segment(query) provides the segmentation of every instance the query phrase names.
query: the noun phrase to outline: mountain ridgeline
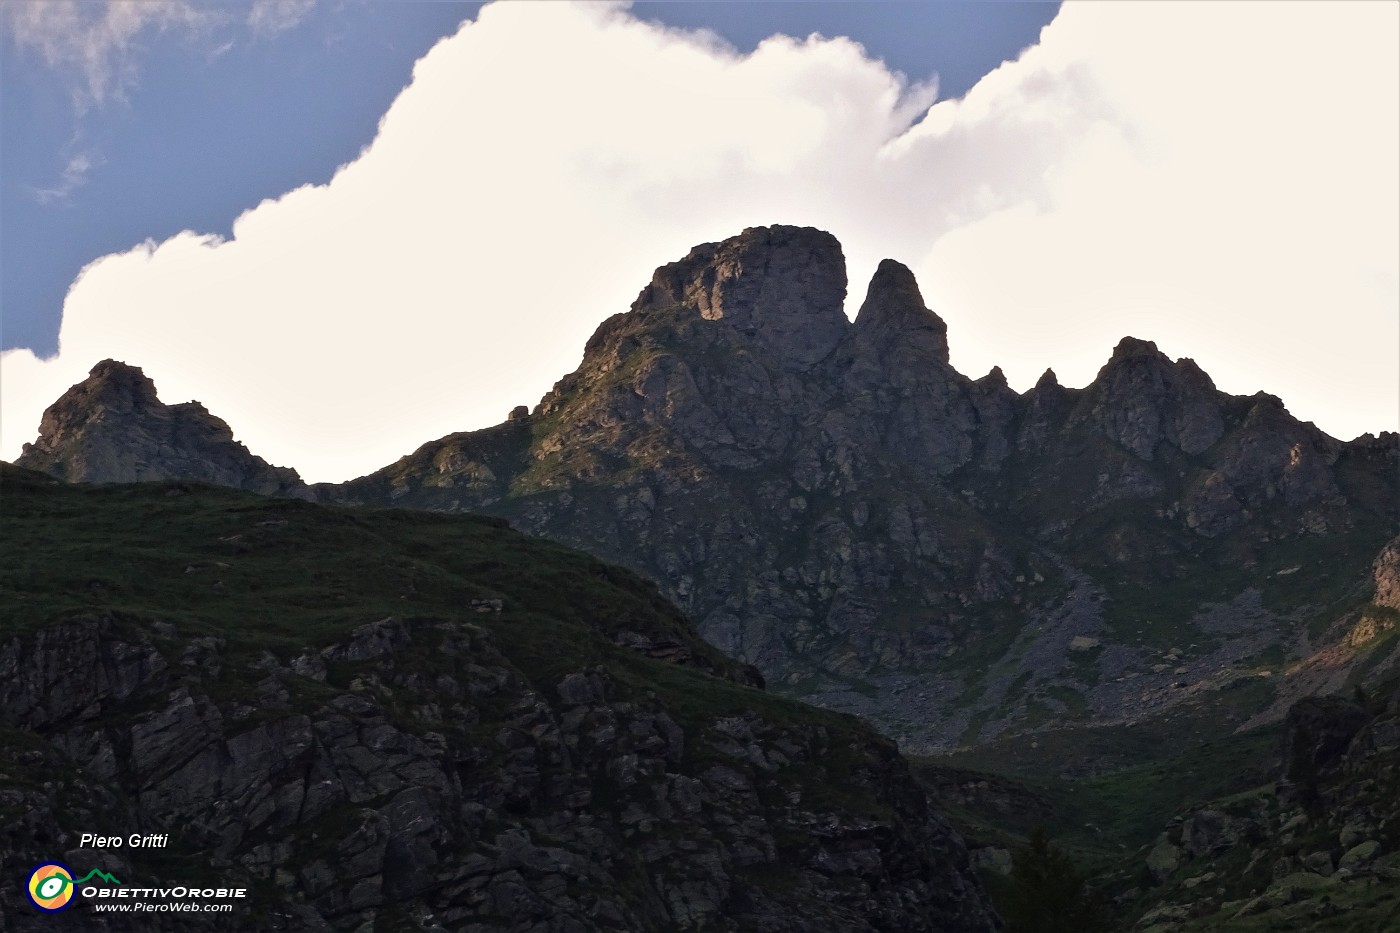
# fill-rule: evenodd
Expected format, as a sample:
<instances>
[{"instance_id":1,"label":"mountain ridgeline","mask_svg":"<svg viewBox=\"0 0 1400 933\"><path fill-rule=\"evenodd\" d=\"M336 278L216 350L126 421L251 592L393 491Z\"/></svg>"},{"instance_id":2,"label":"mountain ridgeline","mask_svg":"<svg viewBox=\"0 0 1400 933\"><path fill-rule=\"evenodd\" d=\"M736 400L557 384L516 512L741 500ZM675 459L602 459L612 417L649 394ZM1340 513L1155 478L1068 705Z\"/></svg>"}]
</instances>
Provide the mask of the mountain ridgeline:
<instances>
[{"instance_id":1,"label":"mountain ridgeline","mask_svg":"<svg viewBox=\"0 0 1400 933\"><path fill-rule=\"evenodd\" d=\"M1112 725L1208 706L1219 729L1280 717L1294 697L1393 670L1398 659L1394 612L1377 604L1377 555L1397 533L1399 444L1394 433L1343 443L1292 417L1277 397L1225 395L1191 359L1170 360L1149 341L1125 337L1090 386L1066 389L1049 370L1029 392L1014 393L999 370L973 380L951 368L944 322L926 307L911 271L891 259L879 264L854 323L842 314L847 284L839 242L814 228L757 227L658 269L628 311L606 319L586 345L582 362L533 408L495 427L440 438L375 473L343 484L309 487L251 455L195 403L164 407L138 369L105 361L46 412L40 437L17 462L71 480L197 479L338 504L489 514L638 571L685 611L711 645L759 669L773 689L867 717L913 752L944 749L1058 724Z\"/></svg>"}]
</instances>

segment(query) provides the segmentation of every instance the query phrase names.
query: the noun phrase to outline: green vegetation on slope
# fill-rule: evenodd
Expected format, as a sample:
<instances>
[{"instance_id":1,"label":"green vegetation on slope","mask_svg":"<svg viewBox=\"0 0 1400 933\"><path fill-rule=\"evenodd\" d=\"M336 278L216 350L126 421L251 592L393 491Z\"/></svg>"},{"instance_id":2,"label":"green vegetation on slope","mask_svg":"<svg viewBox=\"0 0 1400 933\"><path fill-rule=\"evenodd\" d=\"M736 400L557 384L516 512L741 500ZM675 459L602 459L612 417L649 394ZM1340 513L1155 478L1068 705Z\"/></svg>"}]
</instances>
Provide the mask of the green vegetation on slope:
<instances>
[{"instance_id":1,"label":"green vegetation on slope","mask_svg":"<svg viewBox=\"0 0 1400 933\"><path fill-rule=\"evenodd\" d=\"M23 634L53 620L100 611L142 620L178 620L182 634L226 638L228 652L250 657L267 650L285 659L343 637L356 627L383 617L460 619L484 626L535 688L550 690L560 677L585 665L604 662L645 690L672 689L685 696L686 704L671 713L697 724L750 708L783 722L796 717L846 731L858 728L856 720L749 689L722 677L700 676L694 667L732 677L740 667L695 635L687 620L649 581L564 546L515 532L500 518L375 509L331 508L184 482L89 487L61 485L39 474L5 465L0 484L0 636ZM615 636L626 633L681 646L696 659L687 667L658 662L613 644Z\"/></svg>"},{"instance_id":2,"label":"green vegetation on slope","mask_svg":"<svg viewBox=\"0 0 1400 933\"><path fill-rule=\"evenodd\" d=\"M1279 731L1274 727L1195 745L1169 745L1159 723L1126 728L1106 727L1035 735L1036 749L1023 737L942 758L912 757L916 776L944 799L956 784L991 783L990 793L970 793L950 811L972 847L980 845L1014 846L1027 839L1035 827L1042 827L1065 849L1091 869L1104 869L1149 841L1172 816L1213 799L1258 786L1268 780ZM1069 750L1088 758L1109 750L1118 764L1094 776L1075 780L1052 775L1052 761ZM1011 746L1019 746L1031 757L1006 755Z\"/></svg>"}]
</instances>

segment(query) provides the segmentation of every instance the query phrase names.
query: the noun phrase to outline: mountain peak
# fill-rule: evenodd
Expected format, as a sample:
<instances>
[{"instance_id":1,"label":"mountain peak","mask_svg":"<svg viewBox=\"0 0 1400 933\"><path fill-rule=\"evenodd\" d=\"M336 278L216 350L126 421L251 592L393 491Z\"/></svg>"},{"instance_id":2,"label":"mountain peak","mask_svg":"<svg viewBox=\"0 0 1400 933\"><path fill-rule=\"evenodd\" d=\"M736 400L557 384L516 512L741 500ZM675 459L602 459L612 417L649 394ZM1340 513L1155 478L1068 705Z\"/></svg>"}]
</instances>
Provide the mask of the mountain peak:
<instances>
[{"instance_id":1,"label":"mountain peak","mask_svg":"<svg viewBox=\"0 0 1400 933\"><path fill-rule=\"evenodd\" d=\"M809 368L833 350L849 326L842 309L846 292L845 262L839 242L830 234L811 227L775 226L749 228L728 240L696 246L684 259L660 267L632 305L632 311L645 314L680 307L695 310L705 320L722 322L772 352L787 368L801 371Z\"/></svg>"},{"instance_id":2,"label":"mountain peak","mask_svg":"<svg viewBox=\"0 0 1400 933\"><path fill-rule=\"evenodd\" d=\"M861 311L876 313L882 310L888 312L928 313L914 275L905 265L895 260L887 258L880 262L869 284L866 298Z\"/></svg>"},{"instance_id":3,"label":"mountain peak","mask_svg":"<svg viewBox=\"0 0 1400 933\"><path fill-rule=\"evenodd\" d=\"M1209 376L1187 357L1173 363L1152 341L1126 336L1116 346L1111 357L1087 389L1085 404L1102 431L1144 461L1153 461L1157 445L1164 442L1190 455L1201 454L1222 437L1226 427L1221 401Z\"/></svg>"},{"instance_id":4,"label":"mountain peak","mask_svg":"<svg viewBox=\"0 0 1400 933\"><path fill-rule=\"evenodd\" d=\"M1153 357L1165 358L1160 352L1154 341L1144 340L1130 336L1124 336L1114 349L1109 362L1134 358Z\"/></svg>"},{"instance_id":5,"label":"mountain peak","mask_svg":"<svg viewBox=\"0 0 1400 933\"><path fill-rule=\"evenodd\" d=\"M1006 387L1008 383L1003 370L999 365L994 365L987 374L975 381L977 385Z\"/></svg>"},{"instance_id":6,"label":"mountain peak","mask_svg":"<svg viewBox=\"0 0 1400 933\"><path fill-rule=\"evenodd\" d=\"M90 423L106 418L132 415L160 405L154 383L139 367L109 358L101 361L92 367L87 378L71 387L44 411L36 443L24 445L20 463L26 456L33 460L57 450L66 438L74 435ZM49 466L36 464L34 468L44 470Z\"/></svg>"},{"instance_id":7,"label":"mountain peak","mask_svg":"<svg viewBox=\"0 0 1400 933\"><path fill-rule=\"evenodd\" d=\"M100 400L103 404L119 406L126 411L158 403L155 385L140 367L109 358L101 361L92 367L86 380L73 386L63 398L70 398L70 404Z\"/></svg>"},{"instance_id":8,"label":"mountain peak","mask_svg":"<svg viewBox=\"0 0 1400 933\"><path fill-rule=\"evenodd\" d=\"M271 494L311 497L294 470L270 466L233 439L231 428L196 401L168 406L159 400L154 382L139 367L108 358L93 366L87 378L71 387L44 412L36 442L25 445L15 464L76 482L99 483L191 479Z\"/></svg>"},{"instance_id":9,"label":"mountain peak","mask_svg":"<svg viewBox=\"0 0 1400 933\"><path fill-rule=\"evenodd\" d=\"M883 259L870 282L865 299L855 321L856 329L877 336L877 342L889 339L918 344L944 363L949 360L946 323L926 306L913 273L903 264L891 259Z\"/></svg>"}]
</instances>

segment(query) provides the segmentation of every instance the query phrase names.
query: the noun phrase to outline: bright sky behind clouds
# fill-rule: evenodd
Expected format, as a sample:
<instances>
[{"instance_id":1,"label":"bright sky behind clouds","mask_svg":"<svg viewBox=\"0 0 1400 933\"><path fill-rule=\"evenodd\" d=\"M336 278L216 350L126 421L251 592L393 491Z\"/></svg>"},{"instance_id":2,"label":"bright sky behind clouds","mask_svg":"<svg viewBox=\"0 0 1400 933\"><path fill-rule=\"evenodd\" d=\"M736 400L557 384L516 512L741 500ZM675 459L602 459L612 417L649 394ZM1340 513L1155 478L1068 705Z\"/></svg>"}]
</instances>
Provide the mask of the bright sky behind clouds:
<instances>
[{"instance_id":1,"label":"bright sky behind clouds","mask_svg":"<svg viewBox=\"0 0 1400 933\"><path fill-rule=\"evenodd\" d=\"M962 100L935 101L934 88L907 82L850 40L772 38L746 54L709 35L652 25L618 5L494 4L420 60L368 149L325 184L304 186L252 207L225 237L188 233L99 258L69 290L55 359L13 349L0 356L0 456L12 460L49 403L104 356L143 365L168 403L197 397L257 453L312 480L341 480L376 468L441 434L498 423L514 404L531 404L578 361L584 341L602 318L626 308L656 266L753 224L805 223L834 232L847 251L852 312L879 258L891 256L913 267L930 305L948 321L953 364L974 377L998 363L1022 390L1050 365L1067 385L1085 384L1125 333L1154 340L1171 356L1192 355L1226 392L1280 394L1293 413L1340 437L1397 427L1400 341L1400 75L1397 4L1067 4L1036 46L980 81Z\"/></svg>"}]
</instances>

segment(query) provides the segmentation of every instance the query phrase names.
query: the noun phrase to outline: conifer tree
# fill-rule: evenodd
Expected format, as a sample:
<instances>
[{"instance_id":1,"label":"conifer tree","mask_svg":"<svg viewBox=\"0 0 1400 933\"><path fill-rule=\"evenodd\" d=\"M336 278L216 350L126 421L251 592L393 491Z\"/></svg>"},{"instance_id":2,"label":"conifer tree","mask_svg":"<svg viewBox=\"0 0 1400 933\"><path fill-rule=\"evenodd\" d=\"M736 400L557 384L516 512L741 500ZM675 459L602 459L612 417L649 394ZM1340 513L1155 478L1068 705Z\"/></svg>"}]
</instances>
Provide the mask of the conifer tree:
<instances>
[{"instance_id":1,"label":"conifer tree","mask_svg":"<svg viewBox=\"0 0 1400 933\"><path fill-rule=\"evenodd\" d=\"M1107 912L1099 899L1087 890L1083 876L1077 871L1068 855L1053 845L1043 827L1032 829L1026 845L1014 852L1009 892L1003 910L1007 933L1096 933L1107 929Z\"/></svg>"}]
</instances>

